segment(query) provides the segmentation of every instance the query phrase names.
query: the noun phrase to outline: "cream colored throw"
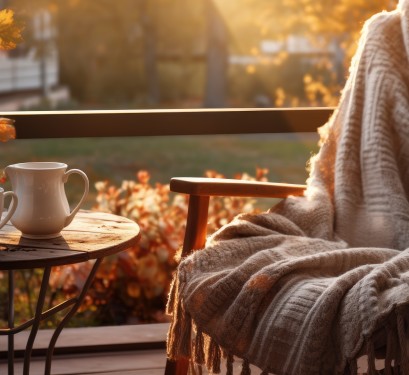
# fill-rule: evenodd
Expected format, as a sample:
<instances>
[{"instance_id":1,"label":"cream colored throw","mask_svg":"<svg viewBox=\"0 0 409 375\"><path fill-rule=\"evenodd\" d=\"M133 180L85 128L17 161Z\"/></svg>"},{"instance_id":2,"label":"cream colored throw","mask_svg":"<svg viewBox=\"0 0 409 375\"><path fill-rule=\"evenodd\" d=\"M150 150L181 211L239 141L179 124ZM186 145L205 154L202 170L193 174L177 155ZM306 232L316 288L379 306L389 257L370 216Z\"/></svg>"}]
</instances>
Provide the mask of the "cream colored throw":
<instances>
[{"instance_id":1,"label":"cream colored throw","mask_svg":"<svg viewBox=\"0 0 409 375\"><path fill-rule=\"evenodd\" d=\"M188 357L216 372L220 369L220 357L227 356L227 373L232 374L232 356L244 360L242 374L250 374L249 363L256 365L263 374L291 375L334 374L357 374L356 358L367 353L370 374L375 374L374 363L375 353L386 356L386 375L399 365L401 374L409 374L409 249L409 102L409 0L401 0L396 11L376 15L367 22L338 108L328 123L321 130L323 145L314 160L305 197L286 199L267 213L256 215L241 215L210 238L205 249L196 252L181 262L172 287L168 308L173 317L168 339L168 354L171 358Z\"/></svg>"}]
</instances>

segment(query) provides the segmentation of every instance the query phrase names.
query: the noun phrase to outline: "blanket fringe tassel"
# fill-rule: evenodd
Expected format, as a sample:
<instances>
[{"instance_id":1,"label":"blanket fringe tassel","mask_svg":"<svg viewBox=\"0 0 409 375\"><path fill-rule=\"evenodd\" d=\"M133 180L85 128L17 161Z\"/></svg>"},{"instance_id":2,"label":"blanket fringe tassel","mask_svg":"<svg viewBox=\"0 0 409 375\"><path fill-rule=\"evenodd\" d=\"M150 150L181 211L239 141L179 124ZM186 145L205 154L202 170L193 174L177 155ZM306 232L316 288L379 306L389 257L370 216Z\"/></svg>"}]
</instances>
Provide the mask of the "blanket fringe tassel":
<instances>
[{"instance_id":1,"label":"blanket fringe tassel","mask_svg":"<svg viewBox=\"0 0 409 375\"><path fill-rule=\"evenodd\" d=\"M230 354L227 354L226 365L226 375L233 375L233 370L234 356Z\"/></svg>"},{"instance_id":2,"label":"blanket fringe tassel","mask_svg":"<svg viewBox=\"0 0 409 375\"><path fill-rule=\"evenodd\" d=\"M251 375L251 372L249 362L247 360L243 360L241 375Z\"/></svg>"},{"instance_id":3,"label":"blanket fringe tassel","mask_svg":"<svg viewBox=\"0 0 409 375\"><path fill-rule=\"evenodd\" d=\"M221 363L221 350L219 346L213 339L209 339L209 344L207 350L207 358L206 365L209 370L213 373L215 374L219 374L220 373Z\"/></svg>"},{"instance_id":4,"label":"blanket fringe tassel","mask_svg":"<svg viewBox=\"0 0 409 375\"><path fill-rule=\"evenodd\" d=\"M358 368L357 361L354 359L352 359L348 361L348 371L349 369L348 375L358 375Z\"/></svg>"},{"instance_id":5,"label":"blanket fringe tassel","mask_svg":"<svg viewBox=\"0 0 409 375\"><path fill-rule=\"evenodd\" d=\"M399 309L397 312L397 323L398 335L400 350L400 365L402 374L409 374L409 354L408 331L408 309Z\"/></svg>"},{"instance_id":6,"label":"blanket fringe tassel","mask_svg":"<svg viewBox=\"0 0 409 375\"><path fill-rule=\"evenodd\" d=\"M384 374L387 375L393 375L392 362L394 358L394 353L396 353L397 344L396 341L396 329L392 326L389 323L386 327L387 335L386 349L385 364Z\"/></svg>"},{"instance_id":7,"label":"blanket fringe tassel","mask_svg":"<svg viewBox=\"0 0 409 375\"><path fill-rule=\"evenodd\" d=\"M376 368L376 351L374 339L368 339L366 346L366 353L368 357L368 375L376 375L381 373L385 375L391 375L402 374L409 375L409 306L402 306L395 309L396 315L395 320L390 322L385 326L386 334L386 343L385 347L386 351L384 358L384 368L382 372L379 372ZM353 375L357 373L352 367L355 360L349 360L349 373Z\"/></svg>"},{"instance_id":8,"label":"blanket fringe tassel","mask_svg":"<svg viewBox=\"0 0 409 375\"><path fill-rule=\"evenodd\" d=\"M205 364L204 342L204 337L203 332L199 329L197 329L196 334L194 349L194 359L195 363L202 365Z\"/></svg>"},{"instance_id":9,"label":"blanket fringe tassel","mask_svg":"<svg viewBox=\"0 0 409 375\"><path fill-rule=\"evenodd\" d=\"M168 342L167 351L168 358L173 359L180 357L191 358L192 321L190 315L184 310L183 306L178 297L180 294L179 288L180 288L179 281L176 279L171 286L171 290L169 299L169 303L167 307L167 312L173 311L173 318L168 332L167 341ZM171 302L174 306L170 306Z\"/></svg>"},{"instance_id":10,"label":"blanket fringe tassel","mask_svg":"<svg viewBox=\"0 0 409 375\"><path fill-rule=\"evenodd\" d=\"M368 375L377 375L377 371L375 365L376 358L375 355L375 349L374 344L372 340L370 340L367 342L367 346L368 364Z\"/></svg>"}]
</instances>

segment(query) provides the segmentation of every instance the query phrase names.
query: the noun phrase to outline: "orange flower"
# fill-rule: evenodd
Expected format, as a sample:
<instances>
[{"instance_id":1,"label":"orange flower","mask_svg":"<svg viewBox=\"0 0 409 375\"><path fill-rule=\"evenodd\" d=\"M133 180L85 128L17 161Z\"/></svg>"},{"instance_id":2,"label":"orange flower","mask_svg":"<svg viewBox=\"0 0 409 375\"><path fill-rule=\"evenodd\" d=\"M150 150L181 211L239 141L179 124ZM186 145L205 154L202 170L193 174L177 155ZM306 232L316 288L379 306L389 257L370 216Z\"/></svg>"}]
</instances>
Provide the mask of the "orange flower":
<instances>
[{"instance_id":1,"label":"orange flower","mask_svg":"<svg viewBox=\"0 0 409 375\"><path fill-rule=\"evenodd\" d=\"M127 292L130 297L135 298L139 298L141 294L141 288L140 284L134 281L132 281L128 283L127 288Z\"/></svg>"},{"instance_id":2,"label":"orange flower","mask_svg":"<svg viewBox=\"0 0 409 375\"><path fill-rule=\"evenodd\" d=\"M150 178L150 173L145 170L140 170L137 174L138 181L142 184L147 184L149 182Z\"/></svg>"}]
</instances>

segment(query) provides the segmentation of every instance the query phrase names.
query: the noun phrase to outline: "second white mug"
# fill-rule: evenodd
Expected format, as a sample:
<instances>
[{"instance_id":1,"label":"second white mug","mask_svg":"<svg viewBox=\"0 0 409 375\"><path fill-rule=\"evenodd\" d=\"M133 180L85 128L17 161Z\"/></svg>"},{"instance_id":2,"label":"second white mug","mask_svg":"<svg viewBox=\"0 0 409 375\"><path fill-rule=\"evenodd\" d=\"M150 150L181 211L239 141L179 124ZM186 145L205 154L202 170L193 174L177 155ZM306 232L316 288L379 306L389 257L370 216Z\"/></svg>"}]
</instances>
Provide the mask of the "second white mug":
<instances>
[{"instance_id":1,"label":"second white mug","mask_svg":"<svg viewBox=\"0 0 409 375\"><path fill-rule=\"evenodd\" d=\"M9 221L11 217L14 213L17 207L18 202L18 198L14 192L10 191L5 192L3 188L0 187L0 212L4 212L5 200L8 197L12 197L12 200L9 207L7 212L6 212L4 217L1 218L0 223L0 228L1 228Z\"/></svg>"}]
</instances>

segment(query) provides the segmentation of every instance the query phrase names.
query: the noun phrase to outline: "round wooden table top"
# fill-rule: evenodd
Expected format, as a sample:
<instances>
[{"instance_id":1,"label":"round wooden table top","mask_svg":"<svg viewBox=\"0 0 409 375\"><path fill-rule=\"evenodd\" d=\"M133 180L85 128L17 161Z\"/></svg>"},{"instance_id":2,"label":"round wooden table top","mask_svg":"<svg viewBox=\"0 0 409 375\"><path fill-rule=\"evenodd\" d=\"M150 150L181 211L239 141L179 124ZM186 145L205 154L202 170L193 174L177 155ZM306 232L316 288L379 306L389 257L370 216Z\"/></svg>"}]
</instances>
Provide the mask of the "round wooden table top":
<instances>
[{"instance_id":1,"label":"round wooden table top","mask_svg":"<svg viewBox=\"0 0 409 375\"><path fill-rule=\"evenodd\" d=\"M71 264L99 258L114 254L136 245L139 240L140 234L139 226L133 221L127 218L107 213L79 210L72 223L61 232L61 236L51 239L31 239L23 238L20 233L10 222L0 229L0 270L25 269Z\"/></svg>"}]
</instances>

